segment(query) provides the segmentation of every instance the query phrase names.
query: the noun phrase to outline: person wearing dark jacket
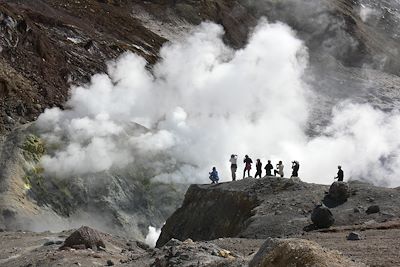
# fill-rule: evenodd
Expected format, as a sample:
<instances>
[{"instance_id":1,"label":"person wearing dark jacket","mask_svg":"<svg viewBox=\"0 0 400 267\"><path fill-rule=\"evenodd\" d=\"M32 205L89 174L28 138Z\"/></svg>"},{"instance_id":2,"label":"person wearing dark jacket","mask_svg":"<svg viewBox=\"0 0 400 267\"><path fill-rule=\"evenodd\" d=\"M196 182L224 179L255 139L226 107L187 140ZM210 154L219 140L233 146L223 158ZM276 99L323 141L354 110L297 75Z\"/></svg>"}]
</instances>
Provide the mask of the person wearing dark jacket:
<instances>
[{"instance_id":1,"label":"person wearing dark jacket","mask_svg":"<svg viewBox=\"0 0 400 267\"><path fill-rule=\"evenodd\" d=\"M254 178L257 178L258 175L260 179L261 178L262 172L262 164L260 160L261 159L257 159L256 164L256 173Z\"/></svg>"},{"instance_id":2,"label":"person wearing dark jacket","mask_svg":"<svg viewBox=\"0 0 400 267\"><path fill-rule=\"evenodd\" d=\"M266 176L272 176L273 165L272 165L270 160L268 160L268 162L265 167L264 169L266 170Z\"/></svg>"},{"instance_id":3,"label":"person wearing dark jacket","mask_svg":"<svg viewBox=\"0 0 400 267\"><path fill-rule=\"evenodd\" d=\"M342 170L340 165L339 164L338 169L337 177L333 178L335 179L339 179L337 180L341 182L342 180L343 182L344 177L344 173L343 170Z\"/></svg>"},{"instance_id":4,"label":"person wearing dark jacket","mask_svg":"<svg viewBox=\"0 0 400 267\"><path fill-rule=\"evenodd\" d=\"M298 161L293 161L292 164L292 173L291 177L298 177L298 173L299 169L300 166Z\"/></svg>"},{"instance_id":5,"label":"person wearing dark jacket","mask_svg":"<svg viewBox=\"0 0 400 267\"><path fill-rule=\"evenodd\" d=\"M248 176L249 178L250 176L251 164L253 163L251 157L250 159L248 155L245 155L245 159L244 160L245 166L243 176L243 178L245 178L245 174L247 170Z\"/></svg>"}]
</instances>

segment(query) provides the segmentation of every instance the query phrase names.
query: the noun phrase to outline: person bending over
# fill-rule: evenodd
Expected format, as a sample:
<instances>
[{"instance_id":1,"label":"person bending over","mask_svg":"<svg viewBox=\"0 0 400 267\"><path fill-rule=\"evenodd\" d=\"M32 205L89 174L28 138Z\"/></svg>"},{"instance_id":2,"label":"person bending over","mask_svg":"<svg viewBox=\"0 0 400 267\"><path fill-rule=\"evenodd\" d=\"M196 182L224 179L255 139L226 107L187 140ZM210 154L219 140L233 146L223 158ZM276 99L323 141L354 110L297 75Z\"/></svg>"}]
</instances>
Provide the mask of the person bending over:
<instances>
[{"instance_id":1,"label":"person bending over","mask_svg":"<svg viewBox=\"0 0 400 267\"><path fill-rule=\"evenodd\" d=\"M273 165L272 165L270 160L268 160L268 162L265 167L264 169L266 170L266 176L272 176Z\"/></svg>"}]
</instances>

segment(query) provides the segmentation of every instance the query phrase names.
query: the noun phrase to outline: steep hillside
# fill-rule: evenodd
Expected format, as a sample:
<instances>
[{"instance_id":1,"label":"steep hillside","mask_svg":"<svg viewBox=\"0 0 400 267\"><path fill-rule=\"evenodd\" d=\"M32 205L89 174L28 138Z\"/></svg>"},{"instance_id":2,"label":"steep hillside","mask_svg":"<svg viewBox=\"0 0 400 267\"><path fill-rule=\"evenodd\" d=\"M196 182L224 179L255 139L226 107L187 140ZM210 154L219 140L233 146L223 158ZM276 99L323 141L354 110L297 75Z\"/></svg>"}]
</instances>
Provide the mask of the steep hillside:
<instances>
[{"instance_id":1,"label":"steep hillside","mask_svg":"<svg viewBox=\"0 0 400 267\"><path fill-rule=\"evenodd\" d=\"M150 224L159 228L181 203L183 194L187 187L186 185L170 184L150 181L146 175L146 170L133 167L124 171L111 171L82 177L78 176L63 179L45 176L38 162L43 154L50 149L46 145L36 134L34 126L25 126L12 132L6 136L0 147L0 229L17 230L50 231L59 231L72 228L85 224L112 233L130 237L140 240L144 240L148 232Z\"/></svg>"},{"instance_id":2,"label":"steep hillside","mask_svg":"<svg viewBox=\"0 0 400 267\"><path fill-rule=\"evenodd\" d=\"M105 61L116 57L125 51L132 51L144 57L150 63L155 63L161 45L169 40L174 40L194 26L208 19L224 26L226 33L225 40L234 47L238 48L245 44L250 29L255 25L258 18L265 15L270 21L283 21L292 27L307 44L316 71L322 66L330 66L329 71L334 71L342 64L348 67L360 67L367 66L398 75L399 65L398 54L399 38L396 34L400 15L395 3L384 1L377 3L366 0L356 2L348 0L322 1L273 1L267 0L257 1L249 0L231 1L223 0L201 1L182 0L172 1L98 1L94 0L76 1L52 1L44 0L34 1L2 0L0 4L0 96L0 133L9 130L16 125L34 120L45 108L63 105L67 99L70 86L87 82L92 74L106 71ZM351 80L351 75L343 80ZM334 90L340 85L335 83Z\"/></svg>"},{"instance_id":3,"label":"steep hillside","mask_svg":"<svg viewBox=\"0 0 400 267\"><path fill-rule=\"evenodd\" d=\"M16 125L34 120L46 107L63 106L67 99L70 86L87 82L93 74L106 71L106 61L114 58L126 51L131 51L144 57L150 63L154 63L157 58L158 51L163 43L188 30L191 25L199 24L202 20L211 20L223 24L227 30L226 39L234 45L239 46L245 42L249 25L254 25L255 19L235 1L192 1L183 1L175 6L172 2L166 1L147 2L139 1L98 1L94 0L78 1L24 1L0 1L0 100L0 133L9 130Z\"/></svg>"}]
</instances>

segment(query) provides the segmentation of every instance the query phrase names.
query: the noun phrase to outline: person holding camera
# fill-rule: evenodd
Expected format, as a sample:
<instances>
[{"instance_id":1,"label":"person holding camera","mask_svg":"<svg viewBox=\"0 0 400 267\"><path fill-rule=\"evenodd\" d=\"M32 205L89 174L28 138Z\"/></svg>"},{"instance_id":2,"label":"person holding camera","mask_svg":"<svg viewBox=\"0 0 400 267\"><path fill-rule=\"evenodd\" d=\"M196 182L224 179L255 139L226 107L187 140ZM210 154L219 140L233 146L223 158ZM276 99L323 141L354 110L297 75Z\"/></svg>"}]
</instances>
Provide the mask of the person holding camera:
<instances>
[{"instance_id":1,"label":"person holding camera","mask_svg":"<svg viewBox=\"0 0 400 267\"><path fill-rule=\"evenodd\" d=\"M276 176L278 174L281 176L279 177L284 177L284 166L282 162L283 161L279 161L279 162L276 166L276 170L274 170L274 175Z\"/></svg>"},{"instance_id":2,"label":"person holding camera","mask_svg":"<svg viewBox=\"0 0 400 267\"><path fill-rule=\"evenodd\" d=\"M236 177L237 165L237 155L233 154L232 154L229 161L231 163L231 167L232 181L236 181Z\"/></svg>"}]
</instances>

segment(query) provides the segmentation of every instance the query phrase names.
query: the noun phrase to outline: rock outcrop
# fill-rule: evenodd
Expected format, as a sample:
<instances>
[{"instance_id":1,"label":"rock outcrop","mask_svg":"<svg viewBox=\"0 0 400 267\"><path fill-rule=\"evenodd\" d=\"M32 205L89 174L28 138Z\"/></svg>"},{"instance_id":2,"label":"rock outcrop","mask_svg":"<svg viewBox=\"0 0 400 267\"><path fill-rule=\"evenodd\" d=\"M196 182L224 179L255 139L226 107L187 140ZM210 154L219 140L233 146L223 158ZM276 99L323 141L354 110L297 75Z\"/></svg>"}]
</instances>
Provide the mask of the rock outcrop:
<instances>
[{"instance_id":1,"label":"rock outcrop","mask_svg":"<svg viewBox=\"0 0 400 267\"><path fill-rule=\"evenodd\" d=\"M189 237L194 240L203 240L205 235L209 239L215 239L221 237L230 237L237 236L245 226L246 221L254 214L253 209L259 204L256 196L248 192L218 190L216 185L216 190L210 190L206 187L196 185L192 185L188 190L181 208L176 211L172 219L168 219L166 226L163 227L163 232L156 246L162 246L167 242L174 233L180 233L177 238L183 240ZM192 216L188 216L187 211L192 210ZM192 227L187 227L189 225Z\"/></svg>"},{"instance_id":2,"label":"rock outcrop","mask_svg":"<svg viewBox=\"0 0 400 267\"><path fill-rule=\"evenodd\" d=\"M289 236L302 233L304 229L309 229L312 224L311 218L312 212L316 205L325 201L325 194L328 190L329 186L307 183L296 180L274 177L255 179L251 178L227 183L221 183L217 185L194 185L189 188L182 206L169 218L163 228L156 247L161 247L172 238L183 240L190 238L194 240L210 240L221 237L263 238ZM349 183L353 192L346 202L329 206L327 220L321 220L321 227L329 227L335 219L333 226L360 224L373 220L380 222L391 219L400 215L400 197L396 189L376 187L370 184L354 181ZM354 207L369 207L371 199L385 212L370 214L363 212L354 213Z\"/></svg>"},{"instance_id":3,"label":"rock outcrop","mask_svg":"<svg viewBox=\"0 0 400 267\"><path fill-rule=\"evenodd\" d=\"M349 267L366 266L364 265L358 264L342 256L339 252L326 249L314 242L300 239L268 239L249 263L249 267L275 267L298 266L338 267L346 266Z\"/></svg>"}]
</instances>

